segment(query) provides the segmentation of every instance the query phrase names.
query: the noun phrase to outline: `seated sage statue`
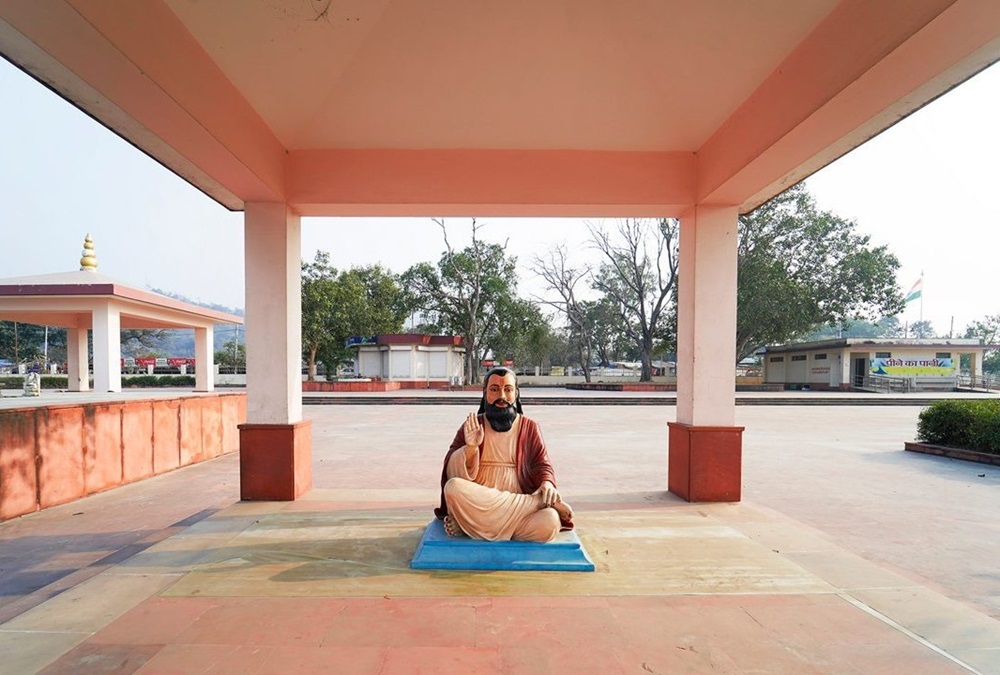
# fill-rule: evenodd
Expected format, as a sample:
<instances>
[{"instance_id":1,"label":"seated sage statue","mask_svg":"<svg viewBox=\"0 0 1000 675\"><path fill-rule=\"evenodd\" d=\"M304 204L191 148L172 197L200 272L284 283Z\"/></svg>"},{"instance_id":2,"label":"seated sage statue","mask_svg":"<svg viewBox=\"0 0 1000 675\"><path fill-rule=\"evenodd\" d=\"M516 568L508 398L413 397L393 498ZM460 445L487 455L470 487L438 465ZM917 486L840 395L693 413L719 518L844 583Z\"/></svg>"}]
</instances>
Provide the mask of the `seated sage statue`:
<instances>
[{"instance_id":1,"label":"seated sage statue","mask_svg":"<svg viewBox=\"0 0 1000 675\"><path fill-rule=\"evenodd\" d=\"M441 481L441 505L435 511L449 536L462 536L491 541L513 540L537 542L549 542L562 530L572 529L572 511L559 494L546 446L537 423L523 415L515 374L507 368L494 368L486 375L483 396L478 413L470 413L456 434L445 457Z\"/></svg>"}]
</instances>

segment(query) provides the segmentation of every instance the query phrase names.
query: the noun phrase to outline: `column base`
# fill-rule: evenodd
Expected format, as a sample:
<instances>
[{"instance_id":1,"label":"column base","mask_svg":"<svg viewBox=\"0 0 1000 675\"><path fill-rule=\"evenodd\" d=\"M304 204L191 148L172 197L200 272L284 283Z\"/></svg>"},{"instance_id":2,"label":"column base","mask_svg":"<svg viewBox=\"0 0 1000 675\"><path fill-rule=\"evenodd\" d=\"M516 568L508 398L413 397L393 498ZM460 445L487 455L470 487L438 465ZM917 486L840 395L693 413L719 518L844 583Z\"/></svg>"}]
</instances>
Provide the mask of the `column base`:
<instances>
[{"instance_id":1,"label":"column base","mask_svg":"<svg viewBox=\"0 0 1000 675\"><path fill-rule=\"evenodd\" d=\"M668 475L668 490L689 502L738 502L741 498L742 427L708 427L669 422Z\"/></svg>"},{"instance_id":2,"label":"column base","mask_svg":"<svg viewBox=\"0 0 1000 675\"><path fill-rule=\"evenodd\" d=\"M294 501L312 487L311 420L306 420L293 424L239 424L240 438L240 483L241 499L247 501Z\"/></svg>"}]
</instances>

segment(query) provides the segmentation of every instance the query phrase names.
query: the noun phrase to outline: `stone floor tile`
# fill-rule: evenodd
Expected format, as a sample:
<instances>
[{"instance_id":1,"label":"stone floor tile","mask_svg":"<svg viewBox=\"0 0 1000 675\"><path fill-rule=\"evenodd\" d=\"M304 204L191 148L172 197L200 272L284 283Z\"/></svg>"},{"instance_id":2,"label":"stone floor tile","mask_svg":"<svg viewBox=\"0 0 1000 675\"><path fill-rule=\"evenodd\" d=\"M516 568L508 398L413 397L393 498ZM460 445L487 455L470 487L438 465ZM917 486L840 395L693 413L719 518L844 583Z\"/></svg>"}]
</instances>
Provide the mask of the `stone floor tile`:
<instances>
[{"instance_id":1,"label":"stone floor tile","mask_svg":"<svg viewBox=\"0 0 1000 675\"><path fill-rule=\"evenodd\" d=\"M477 647L499 648L506 645L517 645L524 648L574 650L593 650L599 647L605 651L612 651L615 645L626 637L610 608L581 603L576 606L538 606L527 608L504 602L495 602L492 606L481 608L475 613L475 643Z\"/></svg>"},{"instance_id":2,"label":"stone floor tile","mask_svg":"<svg viewBox=\"0 0 1000 675\"><path fill-rule=\"evenodd\" d=\"M953 655L946 655L926 646L922 648L912 644L901 647L901 645L868 644L851 649L841 649L836 652L839 659L836 665L850 666L860 675L898 675L903 672L909 675L967 675L971 672L963 663L976 668L975 664L963 661L960 656L956 662ZM995 669L979 669L980 674L1000 672Z\"/></svg>"},{"instance_id":3,"label":"stone floor tile","mask_svg":"<svg viewBox=\"0 0 1000 675\"><path fill-rule=\"evenodd\" d=\"M91 633L96 632L145 599L157 593L178 579L180 575L118 575L100 574L60 594L40 605L3 624L3 630L24 630L84 632Z\"/></svg>"},{"instance_id":4,"label":"stone floor tile","mask_svg":"<svg viewBox=\"0 0 1000 675\"><path fill-rule=\"evenodd\" d=\"M441 675L459 672L463 675L495 675L502 672L500 654L494 649L465 648L461 649L439 646L411 646L407 647L389 647L379 675Z\"/></svg>"},{"instance_id":5,"label":"stone floor tile","mask_svg":"<svg viewBox=\"0 0 1000 675\"><path fill-rule=\"evenodd\" d=\"M225 601L214 598L189 598L179 599L154 596L142 602L96 633L88 641L94 643L123 644L167 644L173 641L207 611L221 605Z\"/></svg>"},{"instance_id":6,"label":"stone floor tile","mask_svg":"<svg viewBox=\"0 0 1000 675\"><path fill-rule=\"evenodd\" d=\"M28 632L0 630L0 675L22 675L39 672L48 664L56 660L89 637L87 633L59 632Z\"/></svg>"},{"instance_id":7,"label":"stone floor tile","mask_svg":"<svg viewBox=\"0 0 1000 675\"><path fill-rule=\"evenodd\" d=\"M127 675L136 672L163 648L162 644L130 645L100 644L84 642L39 671L39 675Z\"/></svg>"},{"instance_id":8,"label":"stone floor tile","mask_svg":"<svg viewBox=\"0 0 1000 675\"><path fill-rule=\"evenodd\" d=\"M173 643L287 646L293 645L319 646L323 638L337 622L337 618L345 606L340 600L321 599L252 598L218 599L214 606L209 607L174 638Z\"/></svg>"},{"instance_id":9,"label":"stone floor tile","mask_svg":"<svg viewBox=\"0 0 1000 675\"><path fill-rule=\"evenodd\" d=\"M850 591L858 589L893 588L915 587L919 585L916 581L843 550L827 550L823 551L783 551L784 556L839 589Z\"/></svg>"},{"instance_id":10,"label":"stone floor tile","mask_svg":"<svg viewBox=\"0 0 1000 675\"><path fill-rule=\"evenodd\" d=\"M983 673L1000 673L1000 649L994 648L956 648L950 652L952 656L978 670Z\"/></svg>"},{"instance_id":11,"label":"stone floor tile","mask_svg":"<svg viewBox=\"0 0 1000 675\"><path fill-rule=\"evenodd\" d=\"M417 598L381 599L346 603L343 610L334 618L322 640L323 647L369 647L386 646L391 648L436 647L465 650L477 646L477 617L480 610L459 600L446 604Z\"/></svg>"},{"instance_id":12,"label":"stone floor tile","mask_svg":"<svg viewBox=\"0 0 1000 675\"><path fill-rule=\"evenodd\" d=\"M382 673L388 650L383 647L273 647L254 675L302 675L315 673L317 675L375 675ZM438 675L444 675L443 671Z\"/></svg>"},{"instance_id":13,"label":"stone floor tile","mask_svg":"<svg viewBox=\"0 0 1000 675\"><path fill-rule=\"evenodd\" d=\"M617 646L606 641L583 643L570 647L560 644L522 644L517 639L507 644L498 647L501 661L500 673L508 673L512 675L549 675L555 673L570 673L582 675L612 675L651 672L627 668L620 659Z\"/></svg>"},{"instance_id":14,"label":"stone floor tile","mask_svg":"<svg viewBox=\"0 0 1000 675\"><path fill-rule=\"evenodd\" d=\"M709 637L691 635L680 643L670 640L657 641L638 644L634 642L617 646L620 661L625 673L646 673L670 675L677 673L733 675L746 675L754 670L741 668L732 658L732 652L743 652L744 642L725 644ZM783 672L794 673L798 675L810 675L821 671L812 670L809 664L801 660L793 664L795 669L783 670L790 665L777 658L772 658L767 665L767 675L776 675Z\"/></svg>"},{"instance_id":15,"label":"stone floor tile","mask_svg":"<svg viewBox=\"0 0 1000 675\"><path fill-rule=\"evenodd\" d=\"M850 596L874 611L943 649L951 653L968 649L1000 649L1000 622L965 605L922 587L897 589L864 589L851 592Z\"/></svg>"},{"instance_id":16,"label":"stone floor tile","mask_svg":"<svg viewBox=\"0 0 1000 675\"><path fill-rule=\"evenodd\" d=\"M188 675L206 673L213 675L259 675L274 651L272 647L256 645L229 645L171 644L165 646L145 663L136 673L143 675Z\"/></svg>"}]
</instances>

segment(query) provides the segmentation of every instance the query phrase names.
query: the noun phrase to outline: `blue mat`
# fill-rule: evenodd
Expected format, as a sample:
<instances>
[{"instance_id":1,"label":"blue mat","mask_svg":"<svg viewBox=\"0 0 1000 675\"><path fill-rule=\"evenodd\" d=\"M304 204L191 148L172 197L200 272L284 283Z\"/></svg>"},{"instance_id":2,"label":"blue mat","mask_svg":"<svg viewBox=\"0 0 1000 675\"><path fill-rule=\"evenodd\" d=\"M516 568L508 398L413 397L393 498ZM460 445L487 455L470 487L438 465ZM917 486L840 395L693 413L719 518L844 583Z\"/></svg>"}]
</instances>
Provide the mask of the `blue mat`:
<instances>
[{"instance_id":1,"label":"blue mat","mask_svg":"<svg viewBox=\"0 0 1000 675\"><path fill-rule=\"evenodd\" d=\"M427 526L409 566L414 569L473 570L503 570L524 571L528 570L593 572L595 568L575 531L561 532L552 542L540 543L508 541L490 542L461 537L449 537L444 529L443 522L436 518Z\"/></svg>"}]
</instances>

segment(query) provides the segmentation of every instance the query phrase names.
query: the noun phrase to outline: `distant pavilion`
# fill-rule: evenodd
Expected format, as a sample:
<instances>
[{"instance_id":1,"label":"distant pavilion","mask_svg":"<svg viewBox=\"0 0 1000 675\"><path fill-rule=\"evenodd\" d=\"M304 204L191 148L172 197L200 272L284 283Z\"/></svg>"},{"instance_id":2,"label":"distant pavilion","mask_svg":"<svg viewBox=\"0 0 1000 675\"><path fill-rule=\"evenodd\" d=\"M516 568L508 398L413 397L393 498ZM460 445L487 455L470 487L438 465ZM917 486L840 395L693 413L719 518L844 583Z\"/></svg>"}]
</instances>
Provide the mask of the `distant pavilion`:
<instances>
[{"instance_id":1,"label":"distant pavilion","mask_svg":"<svg viewBox=\"0 0 1000 675\"><path fill-rule=\"evenodd\" d=\"M195 391L210 392L214 387L214 326L220 324L243 324L242 317L212 310L133 287L97 272L97 261L92 238L87 234L79 271L0 279L0 320L67 328L67 346L68 390L80 392L90 390L88 348L88 331L93 331L93 362L94 392L120 392L122 388L121 367L121 329L195 329Z\"/></svg>"}]
</instances>

